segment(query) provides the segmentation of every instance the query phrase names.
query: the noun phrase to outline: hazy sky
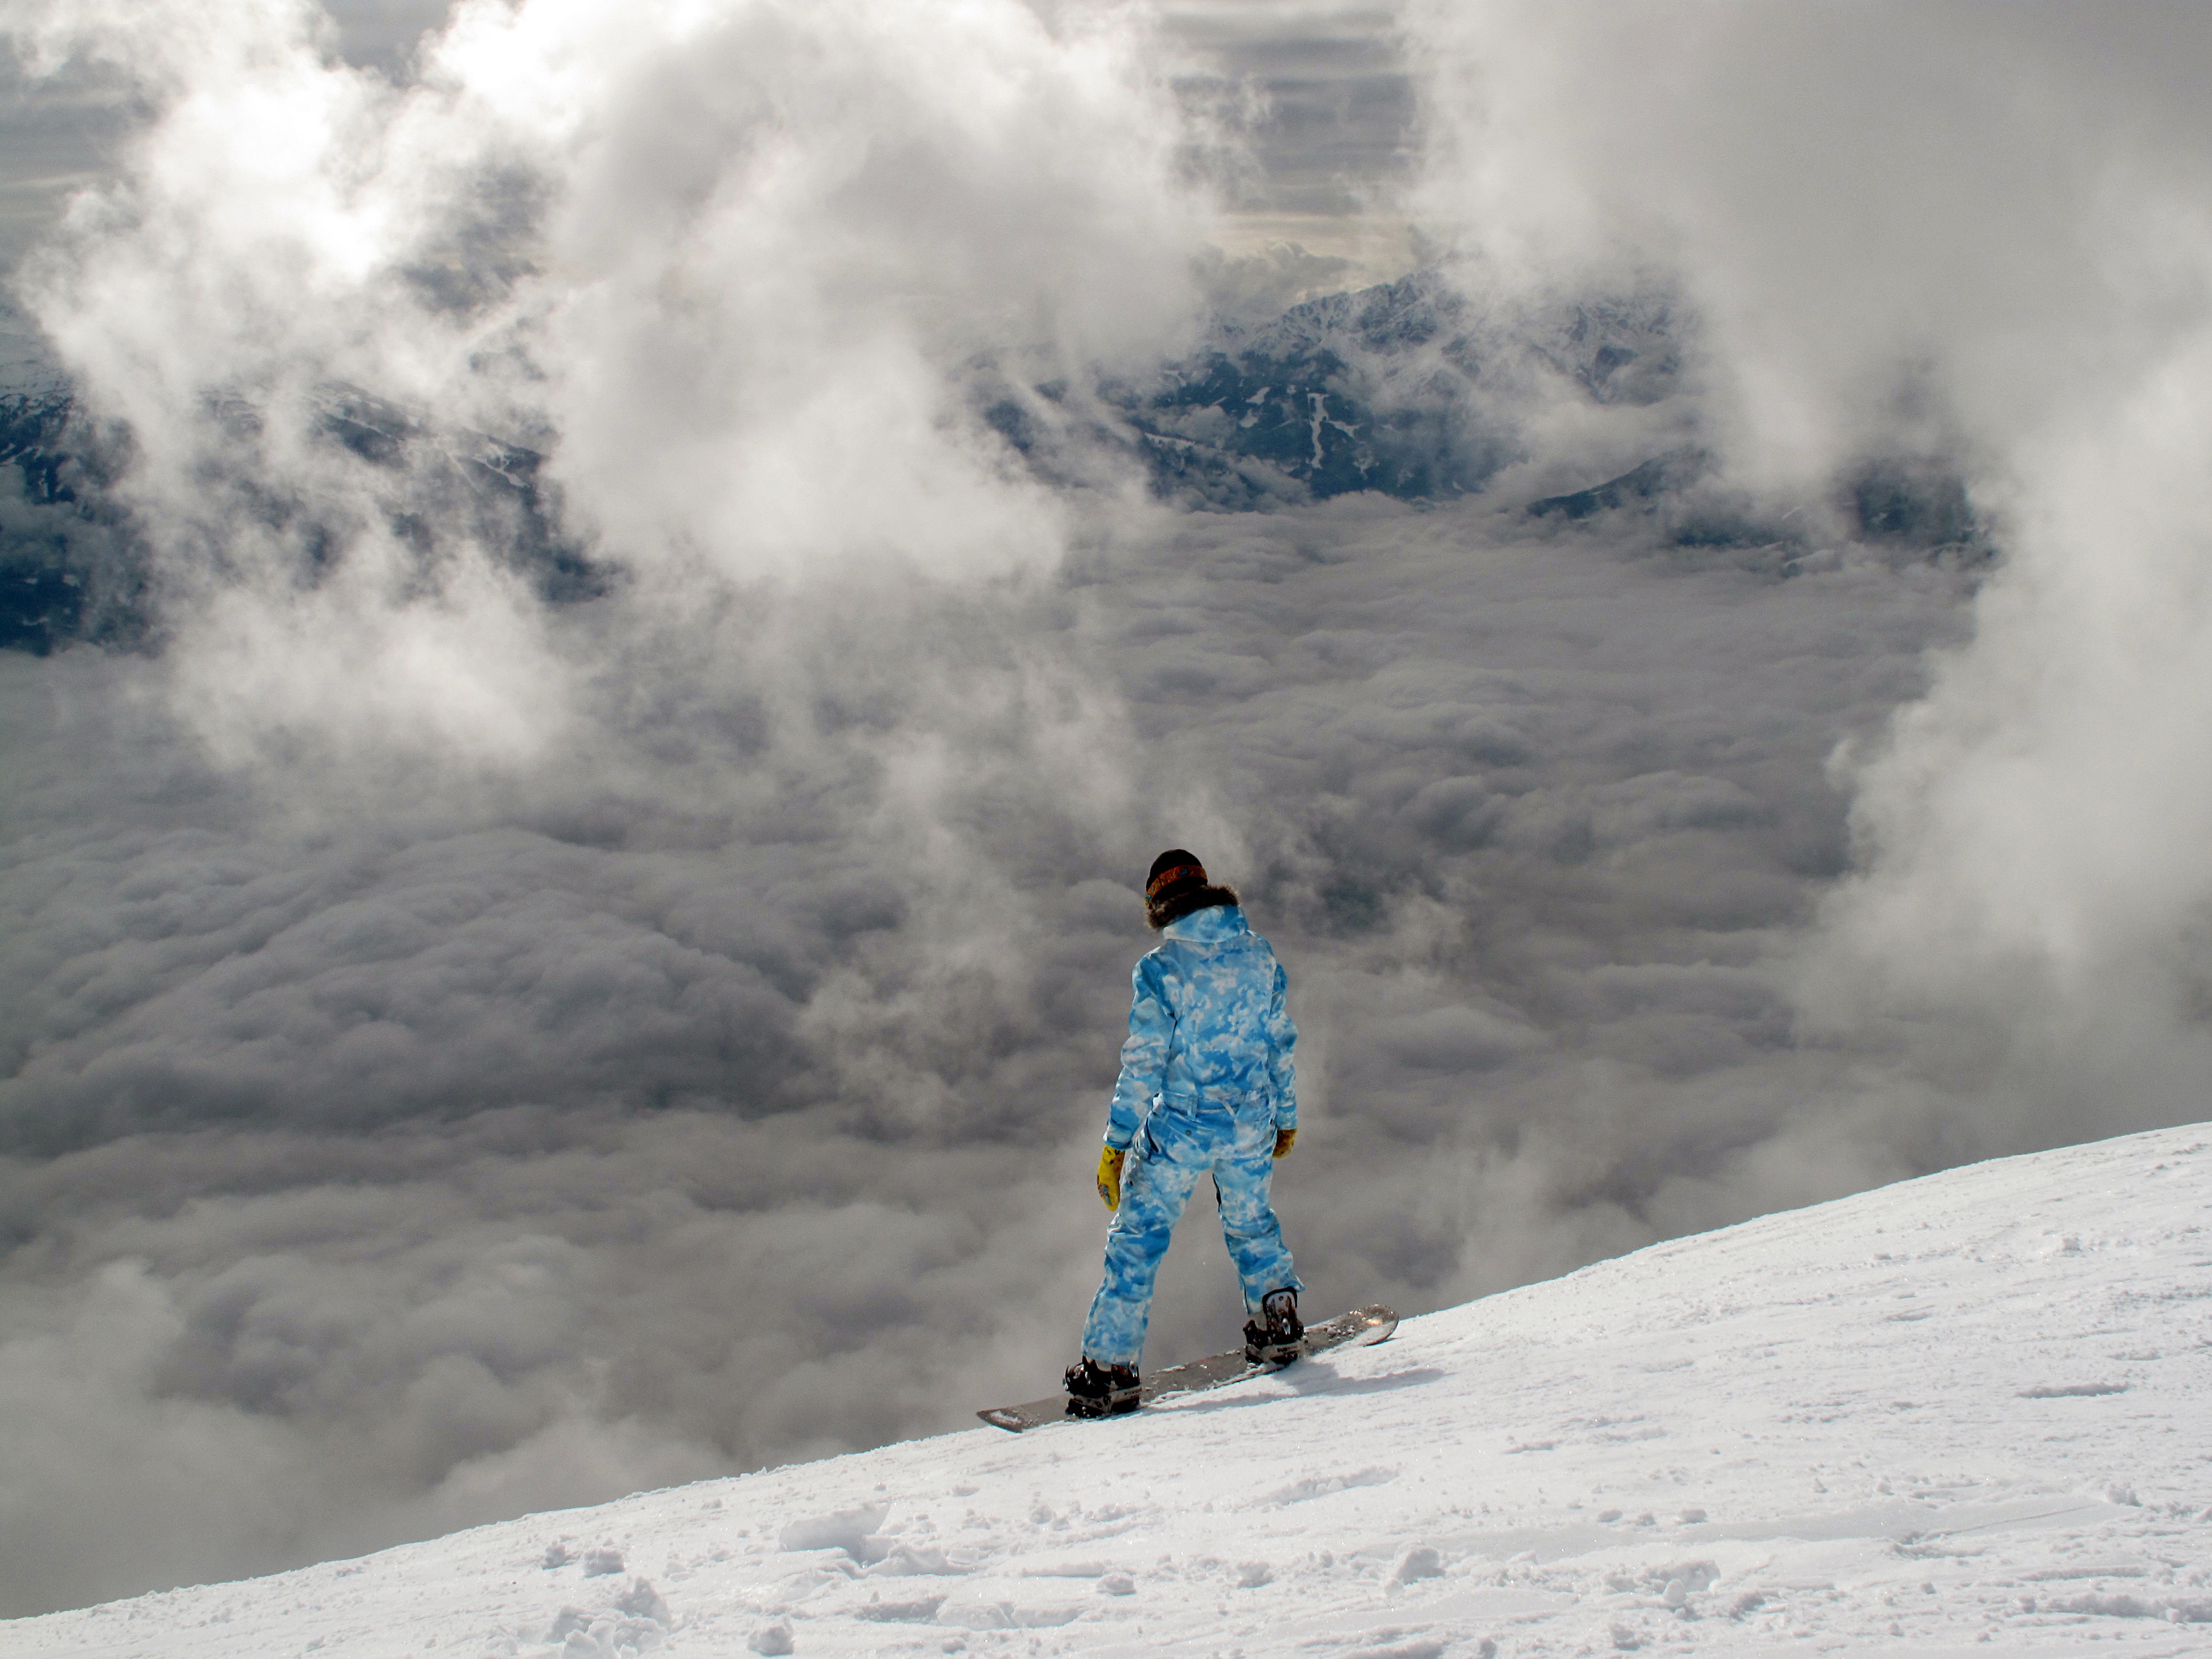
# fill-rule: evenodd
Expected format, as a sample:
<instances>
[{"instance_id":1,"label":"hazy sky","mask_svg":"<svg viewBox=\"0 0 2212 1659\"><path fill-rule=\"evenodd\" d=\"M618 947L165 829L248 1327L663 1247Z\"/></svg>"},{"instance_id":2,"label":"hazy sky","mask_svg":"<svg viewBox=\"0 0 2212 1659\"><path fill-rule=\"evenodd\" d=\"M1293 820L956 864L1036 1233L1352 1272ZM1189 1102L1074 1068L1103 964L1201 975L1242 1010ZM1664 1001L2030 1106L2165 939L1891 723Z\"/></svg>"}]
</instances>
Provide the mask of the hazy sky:
<instances>
[{"instance_id":1,"label":"hazy sky","mask_svg":"<svg viewBox=\"0 0 2212 1659\"><path fill-rule=\"evenodd\" d=\"M884 0L472 3L416 58L428 10L340 11L349 70L304 0L14 0L0 22L53 76L16 99L7 153L21 295L116 447L100 526L139 549L161 623L155 647L0 660L0 1613L256 1571L646 1486L952 1427L1072 1358L1105 1219L1089 1191L1152 854L1180 842L1239 887L1291 971L1307 1115L1279 1196L1315 1305L1440 1306L1674 1235L1966 1159L2199 1116L2212 1073L2212 583L2204 582L2212 345L2212 29L2200 7L1426 5L908 6ZM1222 301L1401 270L1419 250L1436 295L1465 299L1482 428L1516 457L1468 499L1416 506L1364 495L1223 514L1152 496L1087 389L1192 349ZM1847 485L1870 465L1964 480L1993 557L1856 540ZM454 465L528 443L547 513L599 574L597 598L549 601L517 552L526 533ZM1153 1363L1222 1346L1240 1315L1201 1213L1163 1281ZM1690 442L1715 457L1693 503L1573 524L1525 507ZM1576 375L1574 338L1613 302L1668 321L1634 399ZM1058 471L1027 465L981 415L1011 386L1066 425ZM1431 394L1450 329L1401 347L1380 419ZM328 441L368 400L425 434L395 454ZM0 529L35 538L53 510L8 501Z\"/></svg>"},{"instance_id":2,"label":"hazy sky","mask_svg":"<svg viewBox=\"0 0 2212 1659\"><path fill-rule=\"evenodd\" d=\"M1316 253L1358 261L1359 276L1391 277L1413 263L1395 196L1413 162L1413 99L1391 4L1347 0L1178 0L1156 8L1165 37L1186 57L1177 70L1191 103L1231 114L1248 130L1253 164L1242 175L1233 215L1220 227L1220 243L1237 253L1277 240L1297 241ZM108 173L129 125L128 97L108 78L78 72L34 83L11 74L0 88L0 263L12 263L51 221L70 191ZM349 60L403 78L411 72L417 41L447 19L444 0L328 0L338 46ZM1091 9L1094 0L1079 0L1053 9Z\"/></svg>"}]
</instances>

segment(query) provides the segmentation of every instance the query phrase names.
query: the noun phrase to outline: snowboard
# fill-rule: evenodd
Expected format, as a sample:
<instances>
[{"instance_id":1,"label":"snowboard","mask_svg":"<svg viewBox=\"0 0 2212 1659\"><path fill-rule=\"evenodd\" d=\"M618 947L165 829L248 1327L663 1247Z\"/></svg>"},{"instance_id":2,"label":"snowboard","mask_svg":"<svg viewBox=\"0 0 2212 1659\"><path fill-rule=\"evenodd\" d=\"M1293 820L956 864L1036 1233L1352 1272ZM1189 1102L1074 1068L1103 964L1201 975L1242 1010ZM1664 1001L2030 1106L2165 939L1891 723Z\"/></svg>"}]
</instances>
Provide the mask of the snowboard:
<instances>
[{"instance_id":1,"label":"snowboard","mask_svg":"<svg viewBox=\"0 0 2212 1659\"><path fill-rule=\"evenodd\" d=\"M1145 1376L1139 1390L1139 1408L1169 1397L1212 1389L1281 1369L1281 1364L1252 1364L1240 1348ZM1307 1358L1341 1346L1369 1346L1389 1339L1399 1321L1393 1309L1376 1304L1306 1328L1301 1345ZM1068 1416L1066 1395L1060 1393L1022 1405L984 1409L976 1413L983 1422L1015 1433L1061 1421L1115 1421L1115 1418L1078 1419Z\"/></svg>"}]
</instances>

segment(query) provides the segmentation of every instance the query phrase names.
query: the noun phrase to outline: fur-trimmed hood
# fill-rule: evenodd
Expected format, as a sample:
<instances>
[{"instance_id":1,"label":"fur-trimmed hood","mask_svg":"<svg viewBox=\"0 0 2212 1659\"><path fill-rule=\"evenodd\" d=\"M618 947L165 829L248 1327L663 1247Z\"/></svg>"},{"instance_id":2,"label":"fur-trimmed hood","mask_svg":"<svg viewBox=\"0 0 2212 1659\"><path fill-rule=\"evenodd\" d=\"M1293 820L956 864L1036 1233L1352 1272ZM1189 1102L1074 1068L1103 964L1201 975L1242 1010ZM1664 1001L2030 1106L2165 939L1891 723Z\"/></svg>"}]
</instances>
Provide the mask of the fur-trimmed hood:
<instances>
[{"instance_id":1,"label":"fur-trimmed hood","mask_svg":"<svg viewBox=\"0 0 2212 1659\"><path fill-rule=\"evenodd\" d=\"M1204 884L1172 891L1159 902L1147 905L1147 924L1156 931L1164 930L1181 919L1200 910L1218 907L1237 907L1242 903L1237 892L1226 886Z\"/></svg>"}]
</instances>

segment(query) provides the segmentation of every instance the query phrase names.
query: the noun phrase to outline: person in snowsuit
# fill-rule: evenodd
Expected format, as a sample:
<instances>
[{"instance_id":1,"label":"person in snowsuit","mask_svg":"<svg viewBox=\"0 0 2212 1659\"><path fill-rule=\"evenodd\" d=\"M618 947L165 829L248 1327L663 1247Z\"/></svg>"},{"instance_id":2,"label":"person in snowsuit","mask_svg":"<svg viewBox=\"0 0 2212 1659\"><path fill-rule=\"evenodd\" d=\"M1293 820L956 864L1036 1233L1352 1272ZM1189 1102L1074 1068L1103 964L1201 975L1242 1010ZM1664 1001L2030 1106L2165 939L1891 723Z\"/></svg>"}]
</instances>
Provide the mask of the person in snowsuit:
<instances>
[{"instance_id":1,"label":"person in snowsuit","mask_svg":"<svg viewBox=\"0 0 2212 1659\"><path fill-rule=\"evenodd\" d=\"M1147 921L1164 939L1134 969L1133 1004L1097 1177L1099 1194L1114 1217L1106 1241L1103 1280L1086 1319L1081 1358L1064 1378L1073 1414L1095 1417L1136 1408L1139 1366L1157 1274L1172 1231L1201 1176L1213 1176L1225 1243L1241 1278L1247 1312L1246 1354L1255 1363L1287 1361L1300 1353L1297 1276L1270 1200L1273 1164L1291 1150L1297 1131L1292 1055L1297 1033L1285 1005L1286 977L1267 940L1250 930L1235 891L1210 883L1197 857L1176 848L1153 862L1146 890Z\"/></svg>"}]
</instances>

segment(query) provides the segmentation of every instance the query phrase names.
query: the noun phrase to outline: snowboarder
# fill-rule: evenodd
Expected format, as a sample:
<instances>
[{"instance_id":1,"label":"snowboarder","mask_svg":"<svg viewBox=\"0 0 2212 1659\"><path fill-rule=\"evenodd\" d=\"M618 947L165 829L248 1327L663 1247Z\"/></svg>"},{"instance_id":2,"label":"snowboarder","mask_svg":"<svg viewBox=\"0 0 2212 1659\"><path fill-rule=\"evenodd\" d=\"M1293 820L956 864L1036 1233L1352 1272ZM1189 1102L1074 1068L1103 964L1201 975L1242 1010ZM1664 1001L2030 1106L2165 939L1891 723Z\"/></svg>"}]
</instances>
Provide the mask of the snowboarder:
<instances>
[{"instance_id":1,"label":"snowboarder","mask_svg":"<svg viewBox=\"0 0 2212 1659\"><path fill-rule=\"evenodd\" d=\"M1292 1060L1297 1031L1285 1006L1286 976L1267 941L1249 929L1236 892L1212 884L1196 856L1177 848L1155 860L1146 888L1146 921L1164 939L1134 969L1133 1006L1097 1171L1097 1191L1114 1217L1106 1241L1103 1282L1088 1314L1080 1360L1064 1376L1071 1414L1097 1417L1137 1407L1139 1365L1159 1262L1199 1178L1212 1174L1225 1240L1241 1279L1247 1310L1246 1358L1253 1364L1287 1362L1301 1352L1297 1276L1270 1200L1273 1163L1290 1152L1297 1131Z\"/></svg>"}]
</instances>

